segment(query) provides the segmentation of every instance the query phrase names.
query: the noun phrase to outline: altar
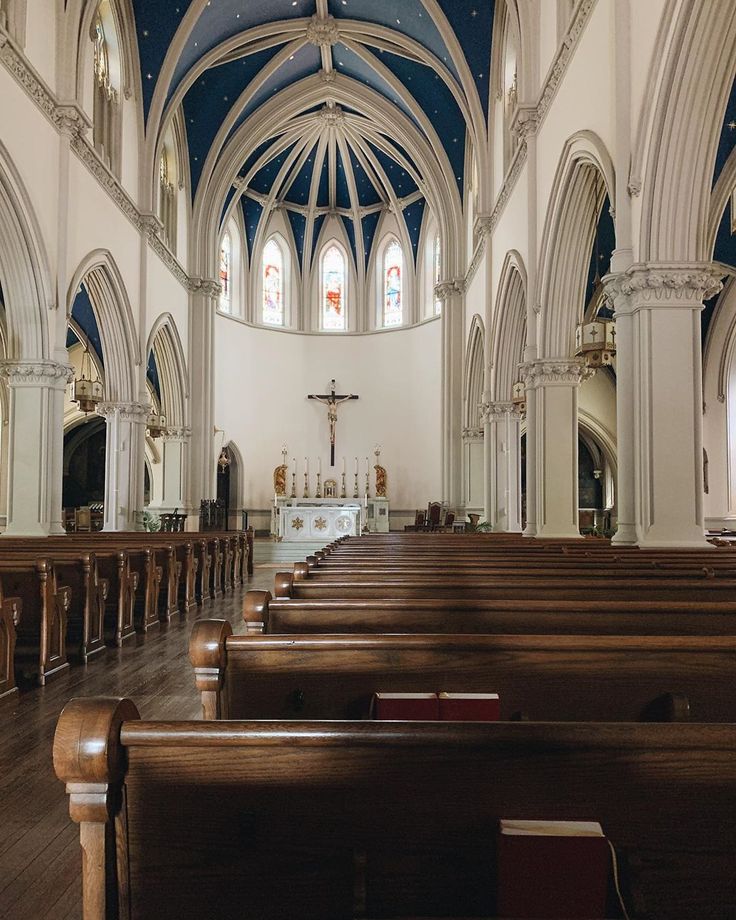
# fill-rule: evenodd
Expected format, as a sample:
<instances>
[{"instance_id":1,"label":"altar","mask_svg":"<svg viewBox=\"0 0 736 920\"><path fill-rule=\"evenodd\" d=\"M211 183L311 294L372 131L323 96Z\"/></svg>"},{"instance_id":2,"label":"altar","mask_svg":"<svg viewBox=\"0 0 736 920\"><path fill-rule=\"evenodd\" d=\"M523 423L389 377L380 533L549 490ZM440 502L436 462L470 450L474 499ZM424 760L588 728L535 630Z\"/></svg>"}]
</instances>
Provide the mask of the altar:
<instances>
[{"instance_id":1,"label":"altar","mask_svg":"<svg viewBox=\"0 0 736 920\"><path fill-rule=\"evenodd\" d=\"M272 512L272 534L284 542L307 542L324 541L325 544L340 537L347 536L359 536L365 524L366 508L356 499L316 499L279 497L275 500Z\"/></svg>"}]
</instances>

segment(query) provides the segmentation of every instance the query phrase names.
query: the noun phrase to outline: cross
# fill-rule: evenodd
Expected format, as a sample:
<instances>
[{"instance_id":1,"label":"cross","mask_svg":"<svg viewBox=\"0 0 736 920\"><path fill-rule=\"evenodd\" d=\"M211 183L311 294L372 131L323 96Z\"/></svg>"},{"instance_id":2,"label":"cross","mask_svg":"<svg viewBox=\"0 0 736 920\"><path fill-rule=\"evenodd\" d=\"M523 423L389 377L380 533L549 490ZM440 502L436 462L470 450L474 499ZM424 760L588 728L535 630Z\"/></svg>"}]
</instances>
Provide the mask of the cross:
<instances>
[{"instance_id":1,"label":"cross","mask_svg":"<svg viewBox=\"0 0 736 920\"><path fill-rule=\"evenodd\" d=\"M335 454L337 411L337 406L344 401L359 399L359 396L351 394L336 394L336 381L332 378L330 386L330 394L314 395L312 394L308 395L308 399L315 400L328 406L328 419L330 426L331 466L335 467Z\"/></svg>"}]
</instances>

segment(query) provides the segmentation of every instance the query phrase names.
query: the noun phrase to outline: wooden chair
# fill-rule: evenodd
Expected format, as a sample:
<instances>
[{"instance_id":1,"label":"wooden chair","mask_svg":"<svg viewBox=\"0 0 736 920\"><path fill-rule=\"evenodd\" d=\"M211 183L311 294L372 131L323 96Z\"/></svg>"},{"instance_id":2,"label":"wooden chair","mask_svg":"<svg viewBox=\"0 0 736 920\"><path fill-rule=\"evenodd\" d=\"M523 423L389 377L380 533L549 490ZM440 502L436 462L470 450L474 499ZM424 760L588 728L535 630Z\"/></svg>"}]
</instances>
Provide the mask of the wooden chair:
<instances>
[{"instance_id":1,"label":"wooden chair","mask_svg":"<svg viewBox=\"0 0 736 920\"><path fill-rule=\"evenodd\" d=\"M426 520L426 513L418 509L415 513L415 521L413 525L405 525L405 532L418 532L424 529Z\"/></svg>"},{"instance_id":2,"label":"wooden chair","mask_svg":"<svg viewBox=\"0 0 736 920\"><path fill-rule=\"evenodd\" d=\"M92 513L91 508L88 506L86 507L77 508L75 512L75 531L78 533L88 533L92 531Z\"/></svg>"},{"instance_id":3,"label":"wooden chair","mask_svg":"<svg viewBox=\"0 0 736 920\"><path fill-rule=\"evenodd\" d=\"M437 530L439 526L441 518L442 507L440 502L429 502L426 523L423 530L433 532Z\"/></svg>"},{"instance_id":4,"label":"wooden chair","mask_svg":"<svg viewBox=\"0 0 736 920\"><path fill-rule=\"evenodd\" d=\"M437 532L444 533L452 533L456 515L455 511L447 511L442 525L437 528Z\"/></svg>"}]
</instances>

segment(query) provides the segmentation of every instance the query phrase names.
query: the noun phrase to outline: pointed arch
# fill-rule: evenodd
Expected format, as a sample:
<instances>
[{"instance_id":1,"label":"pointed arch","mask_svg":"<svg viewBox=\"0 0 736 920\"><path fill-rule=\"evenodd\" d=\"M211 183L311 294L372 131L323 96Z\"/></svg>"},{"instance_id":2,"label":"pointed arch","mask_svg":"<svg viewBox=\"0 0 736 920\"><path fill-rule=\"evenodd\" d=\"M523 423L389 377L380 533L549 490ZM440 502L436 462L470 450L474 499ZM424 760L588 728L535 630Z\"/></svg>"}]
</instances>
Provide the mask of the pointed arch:
<instances>
[{"instance_id":1,"label":"pointed arch","mask_svg":"<svg viewBox=\"0 0 736 920\"><path fill-rule=\"evenodd\" d=\"M0 141L0 286L3 292L6 312L7 358L48 359L51 351L48 335L47 311L55 304L48 257L39 224L23 182L4 145Z\"/></svg>"},{"instance_id":2,"label":"pointed arch","mask_svg":"<svg viewBox=\"0 0 736 920\"><path fill-rule=\"evenodd\" d=\"M565 144L557 169L546 216L540 260L540 277L537 303L541 304L540 357L568 357L572 351L576 325L582 317L590 255L600 212L607 194L610 201L615 201L615 185L613 164L605 146L598 136L588 130L572 135Z\"/></svg>"},{"instance_id":3,"label":"pointed arch","mask_svg":"<svg viewBox=\"0 0 736 920\"><path fill-rule=\"evenodd\" d=\"M495 309L492 330L491 355L492 378L490 387L493 400L507 403L512 397L512 388L518 377L518 365L522 362L526 335L527 275L522 257L515 249L507 253L502 268Z\"/></svg>"},{"instance_id":4,"label":"pointed arch","mask_svg":"<svg viewBox=\"0 0 736 920\"><path fill-rule=\"evenodd\" d=\"M485 328L483 320L479 314L475 314L472 319L466 352L464 376L464 412L463 425L464 429L479 429L481 425L481 405L484 387L484 370Z\"/></svg>"},{"instance_id":5,"label":"pointed arch","mask_svg":"<svg viewBox=\"0 0 736 920\"><path fill-rule=\"evenodd\" d=\"M72 305L80 286L83 282L90 298L100 333L106 371L106 399L117 402L134 402L138 397L137 370L142 362L138 337L130 303L122 276L112 254L107 250L98 249L92 252L82 261L74 274L67 293L67 319L71 316Z\"/></svg>"},{"instance_id":6,"label":"pointed arch","mask_svg":"<svg viewBox=\"0 0 736 920\"><path fill-rule=\"evenodd\" d=\"M231 462L230 469L230 507L231 511L237 511L243 509L245 502L245 467L242 453L233 441L228 441L224 448Z\"/></svg>"},{"instance_id":7,"label":"pointed arch","mask_svg":"<svg viewBox=\"0 0 736 920\"><path fill-rule=\"evenodd\" d=\"M154 352L161 386L161 409L167 420L167 426L171 428L181 428L188 425L189 380L185 356L180 336L174 319L171 313L162 313L154 324L149 335L146 354Z\"/></svg>"}]
</instances>

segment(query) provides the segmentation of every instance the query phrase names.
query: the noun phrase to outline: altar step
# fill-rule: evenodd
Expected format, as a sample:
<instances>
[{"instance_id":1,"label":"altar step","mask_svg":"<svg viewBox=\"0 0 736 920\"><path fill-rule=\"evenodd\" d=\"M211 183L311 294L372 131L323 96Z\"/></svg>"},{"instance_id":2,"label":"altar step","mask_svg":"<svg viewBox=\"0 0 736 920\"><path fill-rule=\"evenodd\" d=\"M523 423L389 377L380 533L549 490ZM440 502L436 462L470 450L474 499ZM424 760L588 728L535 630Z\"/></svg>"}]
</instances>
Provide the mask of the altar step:
<instances>
[{"instance_id":1,"label":"altar step","mask_svg":"<svg viewBox=\"0 0 736 920\"><path fill-rule=\"evenodd\" d=\"M269 540L256 540L254 546L254 565L270 565L300 562L304 561L306 557L323 548L325 544L324 542L282 543L276 543Z\"/></svg>"}]
</instances>

